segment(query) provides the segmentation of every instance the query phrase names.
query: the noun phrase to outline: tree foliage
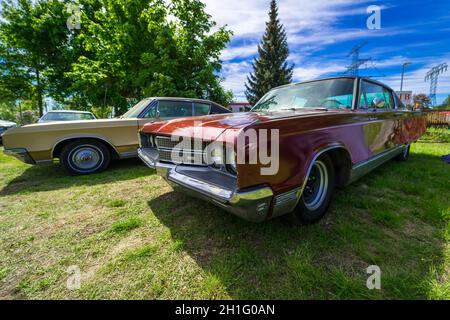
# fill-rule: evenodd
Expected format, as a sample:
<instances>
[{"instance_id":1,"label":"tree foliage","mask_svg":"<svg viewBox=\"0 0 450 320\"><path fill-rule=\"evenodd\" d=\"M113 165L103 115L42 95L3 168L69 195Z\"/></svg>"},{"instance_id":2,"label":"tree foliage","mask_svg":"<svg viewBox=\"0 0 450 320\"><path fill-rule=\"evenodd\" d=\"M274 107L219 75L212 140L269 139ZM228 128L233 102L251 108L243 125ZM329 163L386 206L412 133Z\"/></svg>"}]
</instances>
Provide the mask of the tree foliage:
<instances>
[{"instance_id":1,"label":"tree foliage","mask_svg":"<svg viewBox=\"0 0 450 320\"><path fill-rule=\"evenodd\" d=\"M1 80L0 84L15 93L18 99L33 96L40 114L43 114L43 102L44 96L48 91L51 81L57 79L56 72L64 62L62 54L68 31L60 26L65 24L64 9L64 4L56 0L43 1L17 0L7 0L2 3L0 30L0 44Z\"/></svg>"},{"instance_id":2,"label":"tree foliage","mask_svg":"<svg viewBox=\"0 0 450 320\"><path fill-rule=\"evenodd\" d=\"M2 3L0 26L0 89L12 93L12 100L26 99L35 101L37 109L42 113L44 97L51 97L53 101L73 109L95 110L101 116L105 116L113 108L116 114L121 114L137 101L147 96L177 96L205 98L224 104L231 100L231 93L224 90L218 75L221 69L220 52L230 40L231 32L224 27L215 29L215 24L204 9L205 5L199 0L172 0L169 5L163 0L79 0L81 14L80 29L71 30L67 29L67 21L72 14L64 1L52 0L7 0Z\"/></svg>"},{"instance_id":3,"label":"tree foliage","mask_svg":"<svg viewBox=\"0 0 450 320\"><path fill-rule=\"evenodd\" d=\"M428 95L424 94L417 94L413 96L414 105L414 109L417 109L430 108L431 104L431 101Z\"/></svg>"},{"instance_id":4,"label":"tree foliage","mask_svg":"<svg viewBox=\"0 0 450 320\"><path fill-rule=\"evenodd\" d=\"M287 84L292 81L293 69L293 65L288 65L287 60L289 53L285 29L278 19L278 10L276 1L272 0L269 15L269 22L266 23L266 29L260 45L258 45L258 58L255 58L253 64L253 73L247 77L246 90L245 94L250 103L255 104L266 93L272 88Z\"/></svg>"},{"instance_id":5,"label":"tree foliage","mask_svg":"<svg viewBox=\"0 0 450 320\"><path fill-rule=\"evenodd\" d=\"M435 109L442 110L450 110L450 95L447 96L447 97L440 106L439 106Z\"/></svg>"}]
</instances>

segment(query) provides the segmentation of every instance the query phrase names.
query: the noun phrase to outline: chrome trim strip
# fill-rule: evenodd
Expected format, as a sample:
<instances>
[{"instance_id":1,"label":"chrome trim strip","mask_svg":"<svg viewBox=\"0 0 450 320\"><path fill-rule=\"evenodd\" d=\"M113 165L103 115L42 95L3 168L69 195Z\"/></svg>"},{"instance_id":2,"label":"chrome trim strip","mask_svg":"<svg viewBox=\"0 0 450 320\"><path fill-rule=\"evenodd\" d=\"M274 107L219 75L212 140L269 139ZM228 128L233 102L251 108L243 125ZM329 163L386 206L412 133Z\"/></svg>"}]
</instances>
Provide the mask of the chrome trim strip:
<instances>
[{"instance_id":1,"label":"chrome trim strip","mask_svg":"<svg viewBox=\"0 0 450 320\"><path fill-rule=\"evenodd\" d=\"M393 148L377 155L367 160L368 161L361 162L353 166L351 172L349 184L357 180L374 169L398 155L402 153L406 147L405 145L401 145Z\"/></svg>"},{"instance_id":2,"label":"chrome trim strip","mask_svg":"<svg viewBox=\"0 0 450 320\"><path fill-rule=\"evenodd\" d=\"M297 204L300 194L301 189L300 187L292 190L279 195L275 197L273 212L271 218L275 218L282 215L293 211L295 208Z\"/></svg>"},{"instance_id":3,"label":"chrome trim strip","mask_svg":"<svg viewBox=\"0 0 450 320\"><path fill-rule=\"evenodd\" d=\"M121 159L125 159L138 157L138 155L137 151L131 151L129 152L124 152L119 155L120 160Z\"/></svg>"},{"instance_id":4,"label":"chrome trim strip","mask_svg":"<svg viewBox=\"0 0 450 320\"><path fill-rule=\"evenodd\" d=\"M34 162L36 162L36 164L49 164L53 163L53 160L39 160Z\"/></svg>"}]
</instances>

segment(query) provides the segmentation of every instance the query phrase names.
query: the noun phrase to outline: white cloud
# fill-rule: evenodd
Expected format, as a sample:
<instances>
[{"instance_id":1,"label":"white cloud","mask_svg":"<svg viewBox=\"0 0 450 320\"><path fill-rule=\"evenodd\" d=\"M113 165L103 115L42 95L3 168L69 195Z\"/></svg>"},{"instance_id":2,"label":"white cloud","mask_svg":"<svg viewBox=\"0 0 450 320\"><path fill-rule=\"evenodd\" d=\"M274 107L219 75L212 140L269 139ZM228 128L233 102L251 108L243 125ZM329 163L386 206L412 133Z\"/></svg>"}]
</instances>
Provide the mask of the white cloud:
<instances>
[{"instance_id":1,"label":"white cloud","mask_svg":"<svg viewBox=\"0 0 450 320\"><path fill-rule=\"evenodd\" d=\"M298 67L294 68L294 81L298 82L315 79L320 77L325 74L335 74L344 72L346 69L345 65L332 63L330 64L325 64L321 63L319 64L315 64L306 66Z\"/></svg>"},{"instance_id":2,"label":"white cloud","mask_svg":"<svg viewBox=\"0 0 450 320\"><path fill-rule=\"evenodd\" d=\"M424 67L411 71L406 70L404 80L403 90L407 91L411 91L415 94L423 93L428 94L430 90L430 82L424 80L426 73L434 66L440 63L436 63L436 56L428 59L429 63L427 63ZM437 95L445 96L450 94L450 70L443 74L439 75L437 91ZM399 74L386 77L379 79L383 82L389 85L395 90L399 90L401 81L401 74L399 71ZM437 59L437 61L450 61L450 55L441 59ZM438 100L438 103L442 102Z\"/></svg>"},{"instance_id":3,"label":"white cloud","mask_svg":"<svg viewBox=\"0 0 450 320\"><path fill-rule=\"evenodd\" d=\"M289 34L292 29L296 32L307 29L316 29L319 27L329 26L340 17L362 13L361 14L365 13L366 7L364 4L370 1L338 0L331 1L327 0L279 0L278 3L280 19L285 26ZM235 36L252 35L259 35L263 33L265 28L265 23L267 20L270 0L229 0L225 1L211 0L205 0L206 10L219 25L228 25L230 29L234 32ZM354 9L354 7L348 8L355 5L363 5Z\"/></svg>"},{"instance_id":4,"label":"white cloud","mask_svg":"<svg viewBox=\"0 0 450 320\"><path fill-rule=\"evenodd\" d=\"M382 15L382 30L368 30L365 25L366 8L374 1L364 0L360 1L352 0L278 0L279 16L286 29L289 45L291 49L290 61L296 64L294 71L294 81L304 81L332 74L340 74L346 71L346 67L350 62L345 53L333 52L324 57L313 54L331 44L372 38L381 39L385 37L414 32L418 28L415 24L402 28L385 28ZM264 31L267 19L270 0L229 0L225 1L213 0L204 0L206 4L206 10L220 26L227 25L234 33L231 45L223 51L221 57L224 62L222 76L225 77L224 86L233 91L237 100L245 100L244 94L246 77L252 71L251 64L252 57L257 54L257 46ZM405 74L404 88L412 90L417 93L429 93L429 83L424 82L425 73L434 65L437 57L413 58L408 58L408 50L415 50L420 46L430 46L434 44L422 42L404 44L402 54L385 59L375 59L366 66L375 70L374 74L382 74L385 69L392 69L397 65L399 71L397 75L379 78L397 90L400 85L401 64L406 61L410 61L414 64L407 69L416 70ZM386 57L387 52L397 52L398 46L384 47L378 46L372 49L368 48L364 52L363 56ZM361 28L344 28L339 23L344 16L361 15ZM450 72L441 76L437 94L449 93L450 89ZM447 56L446 62L450 61Z\"/></svg>"},{"instance_id":5,"label":"white cloud","mask_svg":"<svg viewBox=\"0 0 450 320\"><path fill-rule=\"evenodd\" d=\"M252 56L256 54L257 52L257 43L253 43L251 44L242 46L230 47L229 47L222 51L221 55L221 59L226 61L227 60L232 60L236 58L243 58Z\"/></svg>"},{"instance_id":6,"label":"white cloud","mask_svg":"<svg viewBox=\"0 0 450 320\"><path fill-rule=\"evenodd\" d=\"M222 73L225 78L223 83L224 87L228 90L232 90L237 101L246 101L245 94L244 95L245 89L245 84L248 74L252 71L252 67L250 62L245 61L237 63L229 63L225 64L223 68Z\"/></svg>"}]
</instances>

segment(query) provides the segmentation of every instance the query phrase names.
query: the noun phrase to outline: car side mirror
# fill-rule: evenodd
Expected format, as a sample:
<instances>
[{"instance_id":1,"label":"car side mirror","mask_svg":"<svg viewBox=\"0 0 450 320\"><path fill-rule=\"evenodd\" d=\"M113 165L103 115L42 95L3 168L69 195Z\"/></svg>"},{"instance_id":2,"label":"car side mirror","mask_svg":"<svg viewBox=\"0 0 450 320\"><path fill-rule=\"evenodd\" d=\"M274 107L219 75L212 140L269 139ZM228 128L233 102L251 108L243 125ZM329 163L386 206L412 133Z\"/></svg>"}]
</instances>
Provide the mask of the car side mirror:
<instances>
[{"instance_id":1,"label":"car side mirror","mask_svg":"<svg viewBox=\"0 0 450 320\"><path fill-rule=\"evenodd\" d=\"M383 109L385 107L385 103L384 99L380 98L374 98L372 102L372 105L373 109Z\"/></svg>"}]
</instances>

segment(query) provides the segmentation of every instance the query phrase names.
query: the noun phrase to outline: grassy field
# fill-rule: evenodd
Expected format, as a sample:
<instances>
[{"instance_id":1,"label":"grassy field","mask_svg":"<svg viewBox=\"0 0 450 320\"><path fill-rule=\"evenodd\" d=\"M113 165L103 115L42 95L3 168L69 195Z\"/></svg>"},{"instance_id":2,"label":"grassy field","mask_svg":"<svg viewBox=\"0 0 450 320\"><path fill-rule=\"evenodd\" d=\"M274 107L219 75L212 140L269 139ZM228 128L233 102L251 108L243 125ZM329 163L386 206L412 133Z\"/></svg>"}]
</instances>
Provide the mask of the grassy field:
<instances>
[{"instance_id":1,"label":"grassy field","mask_svg":"<svg viewBox=\"0 0 450 320\"><path fill-rule=\"evenodd\" d=\"M173 191L165 182L137 160L116 162L110 170L98 175L79 177L66 177L58 165L28 166L14 159L0 155L0 299L55 299L77 298L98 299L261 299L352 299L379 298L398 299L450 299L450 165L443 162L439 156L450 153L450 144L423 143L413 145L411 159L406 163L390 162L354 184L338 191L329 213L321 223L307 227L292 227L280 220L257 224L247 223L213 206ZM377 264L382 270L381 290L367 290L366 285L366 267ZM75 265L81 269L81 289L72 291L66 288L67 268Z\"/></svg>"},{"instance_id":2,"label":"grassy field","mask_svg":"<svg viewBox=\"0 0 450 320\"><path fill-rule=\"evenodd\" d=\"M446 143L450 143L450 130L446 129L438 128L428 128L426 133L420 138L420 142L433 142Z\"/></svg>"}]
</instances>

